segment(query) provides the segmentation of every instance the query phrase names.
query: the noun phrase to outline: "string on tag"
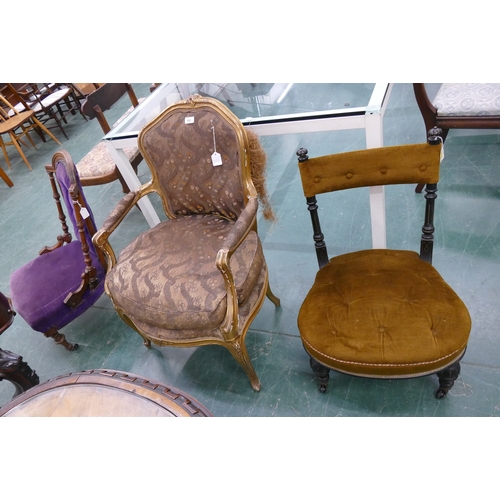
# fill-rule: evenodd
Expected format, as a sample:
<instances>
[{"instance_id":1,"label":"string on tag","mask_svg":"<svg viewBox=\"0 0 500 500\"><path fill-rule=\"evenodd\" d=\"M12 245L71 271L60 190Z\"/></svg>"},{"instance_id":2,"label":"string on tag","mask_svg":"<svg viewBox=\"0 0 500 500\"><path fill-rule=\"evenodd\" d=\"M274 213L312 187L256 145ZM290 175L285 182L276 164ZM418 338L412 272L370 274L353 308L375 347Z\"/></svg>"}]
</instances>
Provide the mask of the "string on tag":
<instances>
[{"instance_id":1,"label":"string on tag","mask_svg":"<svg viewBox=\"0 0 500 500\"><path fill-rule=\"evenodd\" d=\"M211 159L213 166L218 166L222 165L222 160L221 155L217 152L216 143L215 128L213 124L213 121L211 120L212 125L211 127L213 134L214 151L212 155L211 154Z\"/></svg>"}]
</instances>

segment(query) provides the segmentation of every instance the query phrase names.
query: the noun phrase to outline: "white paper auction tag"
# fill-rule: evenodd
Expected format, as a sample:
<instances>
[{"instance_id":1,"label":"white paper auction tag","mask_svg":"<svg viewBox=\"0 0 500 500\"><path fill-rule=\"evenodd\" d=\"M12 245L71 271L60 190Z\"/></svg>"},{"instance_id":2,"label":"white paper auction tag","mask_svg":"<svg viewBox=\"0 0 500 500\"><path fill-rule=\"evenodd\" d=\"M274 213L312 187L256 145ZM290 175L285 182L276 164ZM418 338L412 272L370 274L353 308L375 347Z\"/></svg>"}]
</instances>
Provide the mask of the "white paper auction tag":
<instances>
[{"instance_id":1,"label":"white paper auction tag","mask_svg":"<svg viewBox=\"0 0 500 500\"><path fill-rule=\"evenodd\" d=\"M216 151L211 155L211 159L213 166L218 166L222 165L222 160L221 155L217 152Z\"/></svg>"},{"instance_id":2,"label":"white paper auction tag","mask_svg":"<svg viewBox=\"0 0 500 500\"><path fill-rule=\"evenodd\" d=\"M90 214L86 208L87 207L82 207L80 211L80 213L83 219L89 218Z\"/></svg>"}]
</instances>

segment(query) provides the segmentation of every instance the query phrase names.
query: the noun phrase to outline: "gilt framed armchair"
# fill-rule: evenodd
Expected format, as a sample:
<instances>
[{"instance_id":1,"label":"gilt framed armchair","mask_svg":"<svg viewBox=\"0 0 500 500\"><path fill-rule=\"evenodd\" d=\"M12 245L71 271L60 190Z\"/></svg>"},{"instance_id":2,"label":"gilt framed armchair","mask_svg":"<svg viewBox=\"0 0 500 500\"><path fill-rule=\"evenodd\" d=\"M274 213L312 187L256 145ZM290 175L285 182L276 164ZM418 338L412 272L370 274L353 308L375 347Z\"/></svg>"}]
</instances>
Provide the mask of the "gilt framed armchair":
<instances>
[{"instance_id":1,"label":"gilt framed armchair","mask_svg":"<svg viewBox=\"0 0 500 500\"><path fill-rule=\"evenodd\" d=\"M262 173L265 166L265 156L256 136L249 135L236 116L215 99L193 96L167 108L140 132L139 148L152 173L152 180L125 196L93 238L107 257L108 265L105 288L121 318L142 336L145 345L188 347L215 344L226 347L247 373L254 390L260 390L260 381L251 362L245 343L245 337L252 321L262 306L266 296L277 306L281 303L270 289L266 262L257 229L259 198L266 204ZM117 258L108 239L140 198L155 192L160 196L167 219L139 236L123 249ZM259 179L260 192L256 189L253 179Z\"/></svg>"}]
</instances>

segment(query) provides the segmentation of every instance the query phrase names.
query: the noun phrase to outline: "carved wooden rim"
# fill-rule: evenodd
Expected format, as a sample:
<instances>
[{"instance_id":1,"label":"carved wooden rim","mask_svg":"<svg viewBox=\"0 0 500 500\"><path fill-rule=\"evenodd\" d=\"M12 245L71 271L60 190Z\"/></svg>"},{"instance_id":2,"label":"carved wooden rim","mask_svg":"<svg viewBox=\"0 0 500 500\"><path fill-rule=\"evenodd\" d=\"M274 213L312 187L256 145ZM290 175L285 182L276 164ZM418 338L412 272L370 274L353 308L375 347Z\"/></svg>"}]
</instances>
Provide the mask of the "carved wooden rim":
<instances>
[{"instance_id":1,"label":"carved wooden rim","mask_svg":"<svg viewBox=\"0 0 500 500\"><path fill-rule=\"evenodd\" d=\"M55 388L80 384L95 385L107 387L118 388L150 400L174 415L180 417L212 417L211 412L195 399L183 392L173 387L169 387L157 381L146 379L135 374L119 371L101 369L103 370L89 370L67 374L49 380L32 388L15 398L0 409L1 417L21 403L42 393Z\"/></svg>"}]
</instances>

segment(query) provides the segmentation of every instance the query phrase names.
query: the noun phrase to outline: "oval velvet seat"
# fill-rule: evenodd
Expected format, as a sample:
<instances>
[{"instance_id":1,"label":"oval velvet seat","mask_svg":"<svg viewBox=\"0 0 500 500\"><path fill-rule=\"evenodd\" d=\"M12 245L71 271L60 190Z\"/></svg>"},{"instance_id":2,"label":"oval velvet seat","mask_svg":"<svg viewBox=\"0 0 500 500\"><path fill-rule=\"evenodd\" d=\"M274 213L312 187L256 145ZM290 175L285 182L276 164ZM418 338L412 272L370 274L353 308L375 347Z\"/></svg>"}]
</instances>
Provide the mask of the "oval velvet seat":
<instances>
[{"instance_id":1,"label":"oval velvet seat","mask_svg":"<svg viewBox=\"0 0 500 500\"><path fill-rule=\"evenodd\" d=\"M420 259L417 253L404 250L374 250L370 249L334 257L317 274L316 279L299 312L298 323L305 349L314 358L331 369L365 377L390 378L420 376L435 372L459 359L467 346L471 324L469 313L462 301L444 280L432 265Z\"/></svg>"}]
</instances>

